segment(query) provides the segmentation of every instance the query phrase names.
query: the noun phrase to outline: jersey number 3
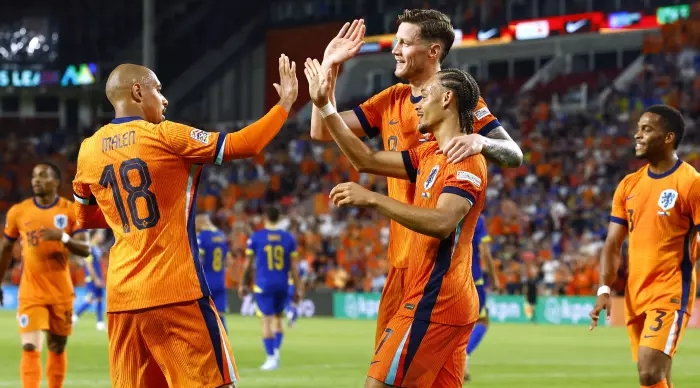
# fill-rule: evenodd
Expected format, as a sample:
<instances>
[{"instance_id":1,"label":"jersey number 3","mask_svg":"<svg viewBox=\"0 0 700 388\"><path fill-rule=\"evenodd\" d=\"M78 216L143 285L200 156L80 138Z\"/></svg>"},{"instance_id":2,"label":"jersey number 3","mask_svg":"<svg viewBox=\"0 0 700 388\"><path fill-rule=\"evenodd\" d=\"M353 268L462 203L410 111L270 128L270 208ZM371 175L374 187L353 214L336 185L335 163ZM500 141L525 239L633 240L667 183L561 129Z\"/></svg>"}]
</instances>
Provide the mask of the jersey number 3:
<instances>
[{"instance_id":1,"label":"jersey number 3","mask_svg":"<svg viewBox=\"0 0 700 388\"><path fill-rule=\"evenodd\" d=\"M119 174L122 187L128 194L127 199L132 223L137 229L142 230L154 227L158 222L160 218L159 210L155 194L149 190L152 183L147 164L141 158L135 158L124 161L119 168ZM100 185L106 188L111 188L114 199L121 221L124 233L130 233L131 227L118 184L114 165L111 164L104 167L100 181ZM140 217L138 213L137 202L139 198L143 199L148 210L148 214L144 217ZM135 171L139 177L138 184L134 185L128 176L131 171Z\"/></svg>"}]
</instances>

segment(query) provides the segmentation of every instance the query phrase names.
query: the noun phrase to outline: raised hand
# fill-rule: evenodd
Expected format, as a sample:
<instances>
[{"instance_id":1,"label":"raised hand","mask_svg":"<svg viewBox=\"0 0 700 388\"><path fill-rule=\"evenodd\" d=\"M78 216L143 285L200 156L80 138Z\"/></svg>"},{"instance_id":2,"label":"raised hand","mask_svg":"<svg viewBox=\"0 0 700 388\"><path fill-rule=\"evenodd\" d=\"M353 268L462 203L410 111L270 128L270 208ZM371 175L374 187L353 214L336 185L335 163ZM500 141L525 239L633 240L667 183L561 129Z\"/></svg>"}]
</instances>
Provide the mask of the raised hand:
<instances>
[{"instance_id":1,"label":"raised hand","mask_svg":"<svg viewBox=\"0 0 700 388\"><path fill-rule=\"evenodd\" d=\"M355 56L360 50L362 46L366 28L364 24L364 19L355 20L351 23L346 23L341 29L336 37L331 40L324 53L323 64L325 68L329 68L340 65Z\"/></svg>"},{"instance_id":2,"label":"raised hand","mask_svg":"<svg viewBox=\"0 0 700 388\"><path fill-rule=\"evenodd\" d=\"M296 75L296 65L294 61L290 62L289 58L286 55L282 54L279 59L279 63L280 83L273 84L280 98L279 104L288 112L289 112L298 95L298 81Z\"/></svg>"},{"instance_id":3,"label":"raised hand","mask_svg":"<svg viewBox=\"0 0 700 388\"><path fill-rule=\"evenodd\" d=\"M309 84L309 91L310 97L316 107L321 108L328 104L331 85L332 70L329 69L325 71L319 62L315 59L312 60L308 58L306 59L304 73L305 74Z\"/></svg>"}]
</instances>

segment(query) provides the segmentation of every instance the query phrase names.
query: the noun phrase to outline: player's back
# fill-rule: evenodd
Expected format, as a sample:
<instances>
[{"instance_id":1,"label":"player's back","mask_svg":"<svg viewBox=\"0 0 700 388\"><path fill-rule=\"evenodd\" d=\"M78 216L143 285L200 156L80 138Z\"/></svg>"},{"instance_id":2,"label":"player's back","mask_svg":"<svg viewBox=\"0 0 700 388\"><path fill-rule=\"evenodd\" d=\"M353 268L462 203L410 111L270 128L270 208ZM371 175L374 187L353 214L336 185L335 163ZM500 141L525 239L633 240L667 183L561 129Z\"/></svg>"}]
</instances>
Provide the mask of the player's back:
<instances>
[{"instance_id":1,"label":"player's back","mask_svg":"<svg viewBox=\"0 0 700 388\"><path fill-rule=\"evenodd\" d=\"M88 186L94 198L89 199L98 204L115 236L115 244L111 249L107 280L108 303L107 310L111 312L132 310L198 299L209 294L198 254L194 218L198 182L202 167L201 163L212 162L212 149L204 153L204 148L213 148L208 133L169 121L153 124L136 117L115 119L83 142L78 159L78 172L74 185ZM224 136L219 135L214 159L220 159ZM77 199L81 193L76 192Z\"/></svg>"},{"instance_id":2,"label":"player's back","mask_svg":"<svg viewBox=\"0 0 700 388\"><path fill-rule=\"evenodd\" d=\"M90 255L84 259L85 263L91 263L95 272L95 274L99 279L103 279L102 272L102 258L103 254L101 249L96 246L90 246ZM95 280L86 269L85 275L86 275L85 279L86 283L91 283L95 281Z\"/></svg>"},{"instance_id":3,"label":"player's back","mask_svg":"<svg viewBox=\"0 0 700 388\"><path fill-rule=\"evenodd\" d=\"M615 194L612 221L627 225L629 234L629 274L627 282L626 301L630 313L637 315L651 309L661 309L680 310L691 313L696 289L696 279L694 267L697 253L696 248L696 223L700 216L699 205L694 203L700 198L700 174L690 165L679 160L675 167L665 174L659 175L653 174L647 166L628 176L621 182Z\"/></svg>"},{"instance_id":4,"label":"player's back","mask_svg":"<svg viewBox=\"0 0 700 388\"><path fill-rule=\"evenodd\" d=\"M476 321L478 317L479 301L471 271L472 265L472 242L479 217L484 205L487 182L485 158L480 154L472 156L456 164L447 164L445 155L436 155L437 142L429 142L409 152L412 162L416 168L416 193L413 205L423 208L435 208L441 193L458 194L471 202L471 208L450 236L442 240L415 232L411 233L410 238L402 243L410 247L410 263L405 283L404 305L399 311L399 315L412 316L418 320L458 326L466 325Z\"/></svg>"},{"instance_id":5,"label":"player's back","mask_svg":"<svg viewBox=\"0 0 700 388\"><path fill-rule=\"evenodd\" d=\"M224 233L216 229L201 230L197 236L200 256L206 279L211 291L225 289L225 262L229 249L228 241Z\"/></svg>"},{"instance_id":6,"label":"player's back","mask_svg":"<svg viewBox=\"0 0 700 388\"><path fill-rule=\"evenodd\" d=\"M249 240L247 253L255 255L255 292L263 293L287 290L290 271L292 263L292 256L296 251L296 242L293 236L288 232L280 230L263 229L254 233Z\"/></svg>"},{"instance_id":7,"label":"player's back","mask_svg":"<svg viewBox=\"0 0 700 388\"><path fill-rule=\"evenodd\" d=\"M22 236L22 252L23 258L19 294L19 299L25 301L51 304L68 302L72 300L74 293L69 268L70 253L60 241L44 241L41 236L41 228L57 228L71 235L80 231L75 228L73 203L61 197L57 197L55 202L49 206L40 206L33 198L25 200L13 206L8 212L7 219L6 236L12 239Z\"/></svg>"}]
</instances>

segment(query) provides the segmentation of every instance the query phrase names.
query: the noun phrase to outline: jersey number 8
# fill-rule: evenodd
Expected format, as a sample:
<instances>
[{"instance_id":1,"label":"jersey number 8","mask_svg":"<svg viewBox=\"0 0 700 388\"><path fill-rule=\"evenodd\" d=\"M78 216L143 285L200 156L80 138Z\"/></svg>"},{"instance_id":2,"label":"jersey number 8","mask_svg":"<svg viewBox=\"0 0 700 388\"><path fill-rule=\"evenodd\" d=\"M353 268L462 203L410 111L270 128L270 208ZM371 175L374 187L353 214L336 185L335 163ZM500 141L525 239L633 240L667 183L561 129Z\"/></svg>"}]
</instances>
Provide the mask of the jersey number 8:
<instances>
[{"instance_id":1,"label":"jersey number 8","mask_svg":"<svg viewBox=\"0 0 700 388\"><path fill-rule=\"evenodd\" d=\"M268 270L282 270L284 267L284 248L279 245L267 245L263 248L267 254L268 262Z\"/></svg>"},{"instance_id":2,"label":"jersey number 8","mask_svg":"<svg viewBox=\"0 0 700 388\"><path fill-rule=\"evenodd\" d=\"M222 248L218 247L214 249L213 254L212 267L213 271L218 272L222 271L223 263L223 255Z\"/></svg>"},{"instance_id":3,"label":"jersey number 8","mask_svg":"<svg viewBox=\"0 0 700 388\"><path fill-rule=\"evenodd\" d=\"M152 183L151 177L146 163L141 158L135 158L124 161L119 168L119 174L122 186L128 194L127 199L132 222L137 229L142 230L154 227L158 222L160 218L159 210L155 194L149 190ZM117 178L114 166L111 164L104 167L100 181L100 185L106 188L111 188L114 199L121 221L124 233L129 233L131 230L127 214L118 185ZM137 201L139 198L143 199L148 210L148 214L143 218L139 217L137 205ZM136 171L139 176L139 183L135 186L130 179L129 174L130 171Z\"/></svg>"}]
</instances>

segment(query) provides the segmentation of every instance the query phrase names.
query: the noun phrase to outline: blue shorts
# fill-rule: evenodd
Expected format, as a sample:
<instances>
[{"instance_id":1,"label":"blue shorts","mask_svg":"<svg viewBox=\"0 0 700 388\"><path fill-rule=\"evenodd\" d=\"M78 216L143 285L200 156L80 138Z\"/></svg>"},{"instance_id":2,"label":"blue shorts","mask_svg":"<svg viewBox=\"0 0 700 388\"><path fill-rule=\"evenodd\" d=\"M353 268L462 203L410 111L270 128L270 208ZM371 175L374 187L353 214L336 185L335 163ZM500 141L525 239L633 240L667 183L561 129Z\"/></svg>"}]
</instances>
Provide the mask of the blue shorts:
<instances>
[{"instance_id":1,"label":"blue shorts","mask_svg":"<svg viewBox=\"0 0 700 388\"><path fill-rule=\"evenodd\" d=\"M271 316L283 313L288 299L288 292L287 288L282 290L262 293L255 293L254 298L258 309L262 314L264 316Z\"/></svg>"},{"instance_id":2,"label":"blue shorts","mask_svg":"<svg viewBox=\"0 0 700 388\"><path fill-rule=\"evenodd\" d=\"M227 292L225 288L222 289L215 289L211 290L211 298L213 301L218 312L228 312L228 305Z\"/></svg>"},{"instance_id":3,"label":"blue shorts","mask_svg":"<svg viewBox=\"0 0 700 388\"><path fill-rule=\"evenodd\" d=\"M486 302L486 290L484 285L477 285L476 287L479 300L479 318L485 318L488 316L488 312Z\"/></svg>"},{"instance_id":4,"label":"blue shorts","mask_svg":"<svg viewBox=\"0 0 700 388\"><path fill-rule=\"evenodd\" d=\"M294 295L296 294L296 290L294 285L292 283L288 288L288 295L286 307L290 306L294 304Z\"/></svg>"},{"instance_id":5,"label":"blue shorts","mask_svg":"<svg viewBox=\"0 0 700 388\"><path fill-rule=\"evenodd\" d=\"M86 297L89 298L103 298L104 296L104 288L102 287L96 287L94 283L91 282L86 284Z\"/></svg>"}]
</instances>

